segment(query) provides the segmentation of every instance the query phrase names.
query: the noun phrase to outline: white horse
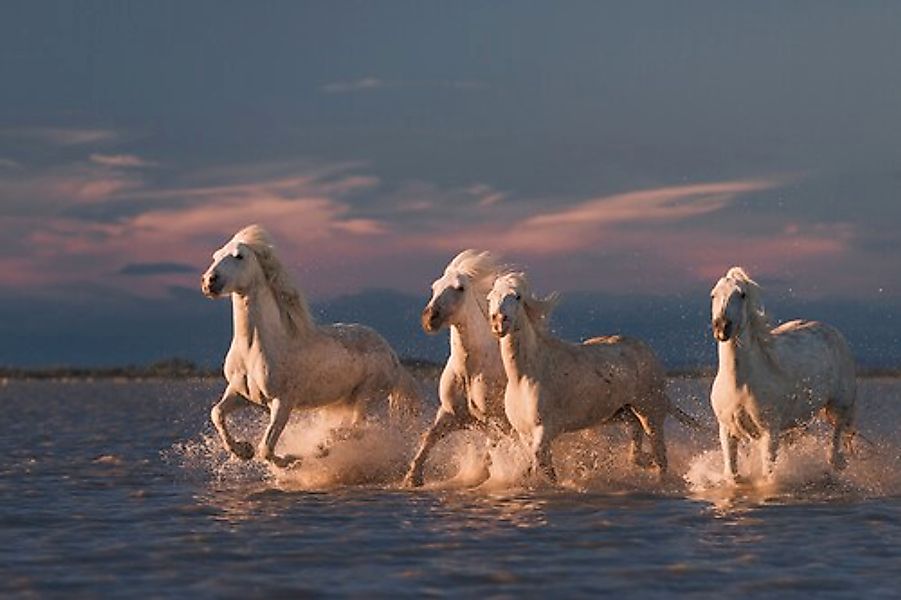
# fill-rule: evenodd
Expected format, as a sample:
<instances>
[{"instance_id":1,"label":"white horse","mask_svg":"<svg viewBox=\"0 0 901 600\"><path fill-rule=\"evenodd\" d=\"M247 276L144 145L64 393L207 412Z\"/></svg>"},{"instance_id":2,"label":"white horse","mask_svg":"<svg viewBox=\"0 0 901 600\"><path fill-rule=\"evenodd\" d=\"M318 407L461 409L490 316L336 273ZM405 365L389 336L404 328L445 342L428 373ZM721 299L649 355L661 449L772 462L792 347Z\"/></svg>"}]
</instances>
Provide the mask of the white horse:
<instances>
[{"instance_id":1,"label":"white horse","mask_svg":"<svg viewBox=\"0 0 901 600\"><path fill-rule=\"evenodd\" d=\"M500 350L507 377L504 401L506 416L531 454L531 470L533 475L540 472L552 482L556 480L551 454L551 442L561 434L624 418L632 425L631 456L636 464L645 465L649 459L641 452L642 430L650 440L653 461L662 476L667 467L664 433L665 416L672 414L685 424L697 426L696 421L671 404L665 392L665 373L651 349L641 341L620 336L610 336L591 339L582 344L569 343L554 337L547 329L547 319L556 298L538 299L530 293L527 280L523 273L507 273L497 278L489 295L489 308L492 330L500 339Z\"/></svg>"},{"instance_id":2,"label":"white horse","mask_svg":"<svg viewBox=\"0 0 901 600\"><path fill-rule=\"evenodd\" d=\"M791 321L771 330L760 299L760 288L741 267L733 267L717 283L711 293L713 335L718 342L719 368L711 390L711 403L719 423L719 433L724 459L724 474L729 482L737 479L737 443L739 439L756 438L760 444L764 477L771 481L781 434L808 423L821 409L834 427L830 461L835 469L843 469L846 463L840 446L843 438L847 447L851 444L856 395L855 362L842 335L832 327L816 321Z\"/></svg>"},{"instance_id":3,"label":"white horse","mask_svg":"<svg viewBox=\"0 0 901 600\"><path fill-rule=\"evenodd\" d=\"M447 266L442 276L432 283L432 295L422 314L422 328L429 333L435 333L445 326L450 328L450 354L439 381L439 408L433 424L423 437L420 448L412 462L405 481L410 486L422 486L422 471L424 463L432 447L450 433L470 425L484 426L492 421L507 429L503 401L506 379L497 342L491 332L487 316L487 294L500 269L490 253L468 249L457 255Z\"/></svg>"},{"instance_id":4,"label":"white horse","mask_svg":"<svg viewBox=\"0 0 901 600\"><path fill-rule=\"evenodd\" d=\"M226 448L242 459L253 458L254 450L250 443L233 439L226 425L226 416L249 402L269 409L270 420L257 449L257 458L285 467L296 461L297 457L275 455L275 447L293 409L331 406L350 410L353 425L365 417L372 402L389 397L393 410L416 411L421 401L417 386L386 341L372 329L358 324L318 326L312 320L306 301L290 281L288 274L276 256L270 237L259 225L251 225L241 230L225 245L213 254L213 262L202 277L202 291L210 298L232 296L234 330L232 343L223 365L228 384L220 402L212 408L211 418Z\"/></svg>"}]
</instances>

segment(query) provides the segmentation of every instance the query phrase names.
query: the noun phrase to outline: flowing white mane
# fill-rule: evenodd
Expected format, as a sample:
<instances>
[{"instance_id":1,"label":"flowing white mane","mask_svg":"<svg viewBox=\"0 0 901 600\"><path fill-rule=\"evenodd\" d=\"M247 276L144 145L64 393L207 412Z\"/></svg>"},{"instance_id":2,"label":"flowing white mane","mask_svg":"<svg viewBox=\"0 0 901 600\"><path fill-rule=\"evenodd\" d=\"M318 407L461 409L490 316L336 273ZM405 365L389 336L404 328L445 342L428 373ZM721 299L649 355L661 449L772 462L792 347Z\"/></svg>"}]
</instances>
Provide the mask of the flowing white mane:
<instances>
[{"instance_id":1,"label":"flowing white mane","mask_svg":"<svg viewBox=\"0 0 901 600\"><path fill-rule=\"evenodd\" d=\"M746 295L745 300L748 309L749 325L752 335L762 342L769 342L771 338L771 326L769 317L766 312L761 299L761 288L748 274L742 267L734 266L726 273L726 278L742 283Z\"/></svg>"},{"instance_id":2,"label":"flowing white mane","mask_svg":"<svg viewBox=\"0 0 901 600\"><path fill-rule=\"evenodd\" d=\"M469 277L472 281L474 293L481 299L485 297L492 287L495 278L501 270L501 266L489 251L480 251L472 249L466 249L461 252L449 263L444 271L445 275L463 274Z\"/></svg>"},{"instance_id":3,"label":"flowing white mane","mask_svg":"<svg viewBox=\"0 0 901 600\"><path fill-rule=\"evenodd\" d=\"M293 283L289 274L276 255L274 243L266 230L259 225L253 224L242 229L233 237L231 241L243 243L253 251L262 270L266 281L280 309L284 322L291 333L296 334L312 323L307 301Z\"/></svg>"},{"instance_id":4,"label":"flowing white mane","mask_svg":"<svg viewBox=\"0 0 901 600\"><path fill-rule=\"evenodd\" d=\"M541 299L532 293L526 273L519 271L508 271L501 276L511 282L521 295L526 315L538 331L547 332L549 327L549 318L559 301L559 295L556 291Z\"/></svg>"}]
</instances>

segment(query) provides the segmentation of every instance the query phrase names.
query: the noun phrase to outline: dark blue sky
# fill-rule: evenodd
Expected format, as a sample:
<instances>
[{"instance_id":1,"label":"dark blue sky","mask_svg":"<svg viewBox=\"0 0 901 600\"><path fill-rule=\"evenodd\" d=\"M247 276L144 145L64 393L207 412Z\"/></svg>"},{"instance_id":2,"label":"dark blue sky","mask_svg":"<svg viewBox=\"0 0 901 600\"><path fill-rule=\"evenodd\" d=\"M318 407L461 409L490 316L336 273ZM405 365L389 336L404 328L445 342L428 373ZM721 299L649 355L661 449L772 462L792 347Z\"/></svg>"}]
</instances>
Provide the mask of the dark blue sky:
<instances>
[{"instance_id":1,"label":"dark blue sky","mask_svg":"<svg viewBox=\"0 0 901 600\"><path fill-rule=\"evenodd\" d=\"M170 355L197 342L181 324L197 317L186 299L213 250L245 223L258 221L272 229L302 288L316 301L379 287L421 295L446 261L463 246L486 247L530 268L538 288L645 297L706 299L707 289L731 264L743 264L777 296L802 301L901 304L898 222L901 212L901 4L818 2L485 3L481 2L3 2L0 11L0 286L7 306L5 336L37 339L15 312L50 305L63 321L29 361L78 362L75 323L86 305L105 305L120 320L109 327L160 332L167 320L151 321L146 305L165 305L172 322ZM119 342L109 346L109 360L130 356ZM94 341L93 361L106 357L103 341Z\"/></svg>"}]
</instances>

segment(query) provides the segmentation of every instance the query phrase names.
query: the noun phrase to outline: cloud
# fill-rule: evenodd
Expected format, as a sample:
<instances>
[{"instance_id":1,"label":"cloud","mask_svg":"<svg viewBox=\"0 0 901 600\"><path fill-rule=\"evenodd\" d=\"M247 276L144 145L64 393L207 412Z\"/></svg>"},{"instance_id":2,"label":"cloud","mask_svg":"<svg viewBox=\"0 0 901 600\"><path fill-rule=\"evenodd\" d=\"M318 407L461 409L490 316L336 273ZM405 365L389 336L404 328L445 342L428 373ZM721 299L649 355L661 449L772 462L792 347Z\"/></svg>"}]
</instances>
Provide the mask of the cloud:
<instances>
[{"instance_id":1,"label":"cloud","mask_svg":"<svg viewBox=\"0 0 901 600\"><path fill-rule=\"evenodd\" d=\"M143 159L135 155L129 154L105 154L95 153L90 155L90 161L94 163L102 166L118 168L139 168L156 166L157 163Z\"/></svg>"},{"instance_id":2,"label":"cloud","mask_svg":"<svg viewBox=\"0 0 901 600\"><path fill-rule=\"evenodd\" d=\"M333 82L322 85L319 89L326 93L343 93L354 92L377 89L386 87L387 83L378 78L372 77L365 77L357 80L342 82Z\"/></svg>"},{"instance_id":3,"label":"cloud","mask_svg":"<svg viewBox=\"0 0 901 600\"><path fill-rule=\"evenodd\" d=\"M430 80L417 81L387 80L371 76L367 76L356 80L329 82L318 87L321 92L332 94L362 92L383 89L422 88L440 88L464 91L485 89L488 85L480 81L466 80Z\"/></svg>"},{"instance_id":4,"label":"cloud","mask_svg":"<svg viewBox=\"0 0 901 600\"><path fill-rule=\"evenodd\" d=\"M76 162L63 165L55 165L39 169L0 171L0 215L9 216L15 215L52 214L86 204L95 204L119 198L127 192L145 188L145 182L139 174L102 166L88 162Z\"/></svg>"},{"instance_id":5,"label":"cloud","mask_svg":"<svg viewBox=\"0 0 901 600\"><path fill-rule=\"evenodd\" d=\"M173 274L196 273L197 269L193 266L185 263L169 262L150 262L148 263L130 263L122 267L117 273L121 275L136 276L148 276Z\"/></svg>"},{"instance_id":6,"label":"cloud","mask_svg":"<svg viewBox=\"0 0 901 600\"><path fill-rule=\"evenodd\" d=\"M4 136L35 141L51 145L64 147L103 143L115 141L120 138L119 133L113 130L98 128L69 128L38 127L34 128L24 128L8 129L0 131L0 135Z\"/></svg>"},{"instance_id":7,"label":"cloud","mask_svg":"<svg viewBox=\"0 0 901 600\"><path fill-rule=\"evenodd\" d=\"M346 166L327 165L303 167L290 174L288 165L225 169L199 176L203 183L160 187L137 176L133 169L122 166L105 166L94 161L44 169L18 180L0 178L0 200L8 196L22 199L22 204L7 216L0 227L0 250L10 251L0 262L0 284L36 287L105 280L111 286L125 286L125 281L109 280L109 273L132 276L127 284L128 291L148 295L167 293L158 280L194 286L194 274L207 265L209 254L241 227L256 221L271 229L288 260L299 255L316 262L341 261L363 253L373 238L384 237L392 231L390 225L377 217L356 215L347 199L381 184L378 178L348 171Z\"/></svg>"},{"instance_id":8,"label":"cloud","mask_svg":"<svg viewBox=\"0 0 901 600\"><path fill-rule=\"evenodd\" d=\"M489 185L479 183L473 185L466 189L466 192L477 198L479 206L485 208L493 206L501 202L507 198L508 194L504 192L496 190Z\"/></svg>"},{"instance_id":9,"label":"cloud","mask_svg":"<svg viewBox=\"0 0 901 600\"><path fill-rule=\"evenodd\" d=\"M784 179L756 179L661 187L592 199L569 208L532 217L522 222L525 227L536 227L604 225L633 221L649 222L678 220L720 210L741 194L765 190L784 185Z\"/></svg>"},{"instance_id":10,"label":"cloud","mask_svg":"<svg viewBox=\"0 0 901 600\"><path fill-rule=\"evenodd\" d=\"M775 188L784 185L786 178L766 178L659 187L600 197L578 202L561 209L534 214L534 205L530 203L513 203L494 218L480 223L462 232L462 239L471 244L489 243L506 251L538 255L563 254L612 244L615 240L631 236L642 237L640 229L711 214L724 209L741 195ZM457 246L462 242L460 232L447 236L435 235L435 241L445 240ZM626 234L617 231L618 227L629 224L630 233ZM485 205L485 198L480 204Z\"/></svg>"},{"instance_id":11,"label":"cloud","mask_svg":"<svg viewBox=\"0 0 901 600\"><path fill-rule=\"evenodd\" d=\"M22 166L19 162L9 159L4 158L0 158L0 169L17 170L22 168Z\"/></svg>"}]
</instances>

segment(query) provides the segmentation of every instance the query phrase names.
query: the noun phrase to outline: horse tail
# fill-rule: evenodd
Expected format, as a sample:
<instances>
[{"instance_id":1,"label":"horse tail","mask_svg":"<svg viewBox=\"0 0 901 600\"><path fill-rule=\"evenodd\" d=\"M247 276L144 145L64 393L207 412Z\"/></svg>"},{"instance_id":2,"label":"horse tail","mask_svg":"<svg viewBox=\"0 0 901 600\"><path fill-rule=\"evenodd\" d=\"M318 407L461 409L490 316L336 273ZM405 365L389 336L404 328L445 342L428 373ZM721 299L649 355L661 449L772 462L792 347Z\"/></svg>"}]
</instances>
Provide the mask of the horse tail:
<instances>
[{"instance_id":1,"label":"horse tail","mask_svg":"<svg viewBox=\"0 0 901 600\"><path fill-rule=\"evenodd\" d=\"M695 417L687 413L675 404L668 395L665 395L668 407L668 414L672 415L675 419L685 426L698 431L707 430L708 428Z\"/></svg>"},{"instance_id":2,"label":"horse tail","mask_svg":"<svg viewBox=\"0 0 901 600\"><path fill-rule=\"evenodd\" d=\"M423 395L419 384L406 368L402 365L398 365L397 375L394 386L389 395L389 410L392 418L410 419L420 416L423 406Z\"/></svg>"}]
</instances>

